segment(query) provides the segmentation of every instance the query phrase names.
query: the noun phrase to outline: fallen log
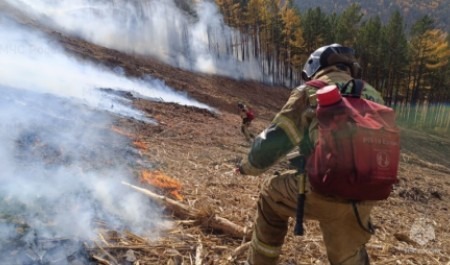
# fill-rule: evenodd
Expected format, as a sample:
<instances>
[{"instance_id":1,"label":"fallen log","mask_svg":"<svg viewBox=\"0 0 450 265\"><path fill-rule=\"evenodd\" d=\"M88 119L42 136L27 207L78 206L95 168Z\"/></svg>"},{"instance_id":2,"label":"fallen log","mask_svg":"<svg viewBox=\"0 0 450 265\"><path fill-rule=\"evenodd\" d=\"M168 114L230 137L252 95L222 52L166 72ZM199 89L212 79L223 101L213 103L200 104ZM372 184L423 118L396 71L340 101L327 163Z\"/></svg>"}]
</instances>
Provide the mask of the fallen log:
<instances>
[{"instance_id":1,"label":"fallen log","mask_svg":"<svg viewBox=\"0 0 450 265\"><path fill-rule=\"evenodd\" d=\"M167 208L174 213L174 215L180 218L185 219L193 218L197 217L200 213L195 209L170 198L152 192L147 189L143 188L124 182L121 183L147 196L154 201L160 205Z\"/></svg>"},{"instance_id":2,"label":"fallen log","mask_svg":"<svg viewBox=\"0 0 450 265\"><path fill-rule=\"evenodd\" d=\"M230 221L230 220L214 215L210 216L206 216L199 210L164 196L156 194L149 190L124 182L122 184L131 188L147 196L161 206L166 208L171 211L172 211L175 216L182 219L193 219L199 221L200 224L206 228L209 228L214 230L218 230L235 238L242 238L246 239L250 238L251 232L252 231L248 231L243 227Z\"/></svg>"},{"instance_id":3,"label":"fallen log","mask_svg":"<svg viewBox=\"0 0 450 265\"><path fill-rule=\"evenodd\" d=\"M210 227L214 229L226 232L229 235L235 238L249 238L249 234L246 233L246 229L243 227L234 223L227 219L215 215L211 217L207 219L206 219L204 223L206 222L205 226Z\"/></svg>"}]
</instances>

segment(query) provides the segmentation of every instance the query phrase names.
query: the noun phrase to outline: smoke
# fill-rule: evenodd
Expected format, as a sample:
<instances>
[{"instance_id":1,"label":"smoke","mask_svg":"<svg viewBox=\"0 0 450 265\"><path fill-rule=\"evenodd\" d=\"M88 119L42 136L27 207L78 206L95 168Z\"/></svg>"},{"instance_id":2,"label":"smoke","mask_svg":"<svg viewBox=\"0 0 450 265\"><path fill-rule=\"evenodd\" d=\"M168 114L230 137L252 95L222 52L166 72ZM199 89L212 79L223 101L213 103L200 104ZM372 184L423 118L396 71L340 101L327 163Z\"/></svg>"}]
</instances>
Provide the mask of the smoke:
<instances>
[{"instance_id":1,"label":"smoke","mask_svg":"<svg viewBox=\"0 0 450 265\"><path fill-rule=\"evenodd\" d=\"M168 223L161 219L160 209L152 205L144 198L120 184L122 180L130 182L136 158L130 146L129 139L113 133L109 128L113 118L110 115L50 94L35 93L31 91L5 87L0 85L0 125L0 165L2 169L0 176L0 254L3 264L40 264L42 258L38 258L46 253L37 242L41 240L64 239L68 238L81 241L93 240L97 237L98 221L104 221L112 228L121 231L125 229L146 236L157 237L160 230L168 227ZM67 257L79 250L60 248L59 253ZM64 259L54 263L41 263L44 264L65 264ZM28 252L37 253L35 258L29 258Z\"/></svg>"},{"instance_id":2,"label":"smoke","mask_svg":"<svg viewBox=\"0 0 450 265\"><path fill-rule=\"evenodd\" d=\"M213 110L208 106L188 98L183 93L176 93L161 81L150 77L143 79L135 79L125 78L119 71L113 72L98 65L94 65L74 58L68 57L57 44L48 39L43 35L20 26L4 18L0 22L0 37L3 41L0 45L0 83L6 86L23 88L29 90L38 91L79 100L93 107L113 112L117 114L131 117L149 122L145 115L127 107L127 102L121 102L112 97L101 96L99 88L108 88L130 92L138 97L162 99L167 102L171 102Z\"/></svg>"},{"instance_id":3,"label":"smoke","mask_svg":"<svg viewBox=\"0 0 450 265\"><path fill-rule=\"evenodd\" d=\"M32 264L29 262L43 262L40 256L29 261L18 261L30 256L21 253L32 251L38 253L37 240L51 238L77 238L81 240L95 239L97 235L97 220L103 220L116 229L126 229L145 236L157 237L157 232L168 225L161 217L159 208L155 207L139 194L122 185L121 181L130 182L137 157L127 138L113 133L110 129L114 116L119 115L151 123L152 119L130 106L129 99L118 94L104 92L109 89L128 92L137 97L162 99L167 102L172 102L213 110L208 106L190 99L185 95L175 92L161 81L148 77L141 79L130 79L122 75L120 69L113 71L69 56L52 40L42 34L1 16L0 24L0 184L0 257L11 256L9 251L15 251L10 264ZM60 260L57 264L66 264Z\"/></svg>"},{"instance_id":4,"label":"smoke","mask_svg":"<svg viewBox=\"0 0 450 265\"><path fill-rule=\"evenodd\" d=\"M133 54L153 56L171 65L189 70L228 76L241 79L263 80L262 72L257 59L247 52L245 62L235 58L243 56L240 44L244 43L246 48L254 46L249 37L245 41L239 32L225 25L216 5L211 1L178 1L183 3L184 10L176 5L174 0L144 0L140 1L118 0L103 1L96 0L5 0L41 22L100 45Z\"/></svg>"}]
</instances>

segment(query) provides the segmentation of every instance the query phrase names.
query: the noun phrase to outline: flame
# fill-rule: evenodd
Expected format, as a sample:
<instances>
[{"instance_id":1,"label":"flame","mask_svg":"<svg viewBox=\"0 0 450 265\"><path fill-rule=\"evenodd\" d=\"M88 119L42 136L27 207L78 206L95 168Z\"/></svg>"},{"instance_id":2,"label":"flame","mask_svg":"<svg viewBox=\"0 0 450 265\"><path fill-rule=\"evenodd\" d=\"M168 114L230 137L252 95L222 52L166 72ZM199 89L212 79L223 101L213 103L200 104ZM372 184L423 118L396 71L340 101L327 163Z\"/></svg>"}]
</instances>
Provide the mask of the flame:
<instances>
[{"instance_id":1,"label":"flame","mask_svg":"<svg viewBox=\"0 0 450 265\"><path fill-rule=\"evenodd\" d=\"M136 138L136 136L130 132L128 132L120 128L115 126L111 126L111 130L116 133L129 138L132 139ZM147 150L148 148L148 143L138 140L134 140L133 143L133 144L137 149L142 150Z\"/></svg>"},{"instance_id":2,"label":"flame","mask_svg":"<svg viewBox=\"0 0 450 265\"><path fill-rule=\"evenodd\" d=\"M180 201L184 199L180 194L181 186L180 182L170 177L159 171L153 171L143 170L140 175L140 179L141 183L145 183L151 185L160 189L169 195L173 198ZM137 138L133 134L115 126L111 126L111 130L118 134L131 138L129 139ZM140 150L149 150L148 143L138 140L133 140L133 146Z\"/></svg>"},{"instance_id":3,"label":"flame","mask_svg":"<svg viewBox=\"0 0 450 265\"><path fill-rule=\"evenodd\" d=\"M143 142L138 140L134 140L136 141L133 141L133 145L138 149L143 150L148 150L148 143Z\"/></svg>"},{"instance_id":4,"label":"flame","mask_svg":"<svg viewBox=\"0 0 450 265\"><path fill-rule=\"evenodd\" d=\"M111 130L116 133L127 137L131 139L132 139L136 136L135 135L129 132L127 132L120 128L116 126L111 126Z\"/></svg>"},{"instance_id":5,"label":"flame","mask_svg":"<svg viewBox=\"0 0 450 265\"><path fill-rule=\"evenodd\" d=\"M140 177L140 181L143 183L149 184L155 187L159 188L163 190L167 193L173 198L180 201L184 199L183 198L179 193L181 189L181 183L178 181L170 177L159 171L152 171L144 170L143 172L142 170Z\"/></svg>"}]
</instances>

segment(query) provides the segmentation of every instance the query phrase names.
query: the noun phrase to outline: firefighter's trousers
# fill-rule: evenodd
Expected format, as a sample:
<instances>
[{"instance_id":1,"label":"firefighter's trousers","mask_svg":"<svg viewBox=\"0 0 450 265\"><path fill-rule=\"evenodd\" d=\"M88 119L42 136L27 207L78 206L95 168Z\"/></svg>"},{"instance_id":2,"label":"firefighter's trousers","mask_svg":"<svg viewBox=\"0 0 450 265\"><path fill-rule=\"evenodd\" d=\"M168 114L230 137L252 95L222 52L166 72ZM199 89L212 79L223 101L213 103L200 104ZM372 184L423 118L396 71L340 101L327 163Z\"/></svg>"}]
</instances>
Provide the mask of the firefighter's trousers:
<instances>
[{"instance_id":1,"label":"firefighter's trousers","mask_svg":"<svg viewBox=\"0 0 450 265\"><path fill-rule=\"evenodd\" d=\"M244 122L241 126L241 131L244 135L247 141L251 142L252 140L253 142L254 137L253 133L251 133L249 129L250 123L248 122Z\"/></svg>"},{"instance_id":2,"label":"firefighter's trousers","mask_svg":"<svg viewBox=\"0 0 450 265\"><path fill-rule=\"evenodd\" d=\"M296 211L298 191L298 176L293 172L286 173L268 178L263 183L257 207L257 212L248 260L251 265L273 265L277 263L288 227L288 217L295 217ZM364 246L369 241L371 234L360 225L354 211L352 204L347 201L323 196L311 191L307 191L306 196L304 214L305 219L310 219L319 221L329 261L333 265L369 265L369 260ZM362 225L366 227L370 221L370 212L375 202L359 202L357 207ZM298 251L302 251L302 247L298 246Z\"/></svg>"}]
</instances>

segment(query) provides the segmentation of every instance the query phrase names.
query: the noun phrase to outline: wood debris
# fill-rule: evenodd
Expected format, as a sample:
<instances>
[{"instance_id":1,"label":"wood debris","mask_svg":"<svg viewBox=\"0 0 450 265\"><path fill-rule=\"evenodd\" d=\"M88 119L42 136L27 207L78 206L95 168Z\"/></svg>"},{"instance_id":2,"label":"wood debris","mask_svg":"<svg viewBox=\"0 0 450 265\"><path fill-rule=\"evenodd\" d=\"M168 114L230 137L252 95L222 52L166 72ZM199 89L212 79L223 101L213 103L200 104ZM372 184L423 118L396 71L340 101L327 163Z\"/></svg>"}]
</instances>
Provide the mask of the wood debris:
<instances>
[{"instance_id":1,"label":"wood debris","mask_svg":"<svg viewBox=\"0 0 450 265\"><path fill-rule=\"evenodd\" d=\"M210 216L206 216L202 214L202 212L197 209L188 206L172 199L154 193L146 189L124 182L121 183L141 193L146 195L156 202L170 210L173 211L173 214L181 218L198 220L205 228L209 228L216 229L232 237L237 238L249 237L250 233L245 231L245 228L238 225L225 218L216 215Z\"/></svg>"}]
</instances>

